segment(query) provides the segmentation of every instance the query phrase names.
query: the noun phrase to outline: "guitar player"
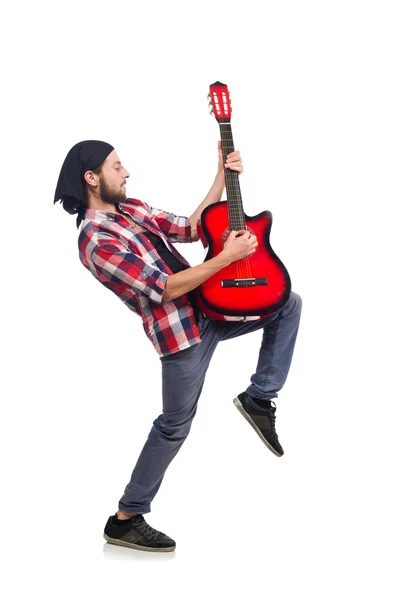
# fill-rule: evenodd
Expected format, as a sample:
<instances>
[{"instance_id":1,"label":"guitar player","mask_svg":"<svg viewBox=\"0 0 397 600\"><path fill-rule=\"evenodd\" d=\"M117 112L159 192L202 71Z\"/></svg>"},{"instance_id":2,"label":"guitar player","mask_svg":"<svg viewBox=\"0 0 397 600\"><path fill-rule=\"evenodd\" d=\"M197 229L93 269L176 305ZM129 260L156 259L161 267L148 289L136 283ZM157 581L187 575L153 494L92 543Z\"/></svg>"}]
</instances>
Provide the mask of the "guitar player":
<instances>
[{"instance_id":1,"label":"guitar player","mask_svg":"<svg viewBox=\"0 0 397 600\"><path fill-rule=\"evenodd\" d=\"M189 218L151 207L147 203L126 197L126 182L130 175L121 162L113 146L105 142L90 140L77 143L67 154L59 175L53 203L60 201L68 213L77 215L79 257L82 263L100 282L120 298L127 307L142 318L145 331L157 352L162 365L163 412L156 418L114 515L110 516L105 526L104 537L110 543L148 551L169 552L176 548L175 540L148 525L143 515L151 511L151 503L158 491L167 468L181 447L190 430L208 366L218 343L260 329L264 331L256 369L246 390L236 396L233 402L270 451L277 456L284 454L275 429L276 399L287 378L293 354L301 313L301 297L293 291L280 310L263 319L247 321L221 321L206 317L194 304L193 290L227 265L254 254L259 242L249 231L232 232L218 255L193 268L174 246L172 242L193 242L198 239L197 223L204 208L220 200L225 186L224 168L242 174L243 168L240 154L237 150L229 154L224 165L220 141L218 145L219 162L215 179L206 197Z\"/></svg>"}]
</instances>

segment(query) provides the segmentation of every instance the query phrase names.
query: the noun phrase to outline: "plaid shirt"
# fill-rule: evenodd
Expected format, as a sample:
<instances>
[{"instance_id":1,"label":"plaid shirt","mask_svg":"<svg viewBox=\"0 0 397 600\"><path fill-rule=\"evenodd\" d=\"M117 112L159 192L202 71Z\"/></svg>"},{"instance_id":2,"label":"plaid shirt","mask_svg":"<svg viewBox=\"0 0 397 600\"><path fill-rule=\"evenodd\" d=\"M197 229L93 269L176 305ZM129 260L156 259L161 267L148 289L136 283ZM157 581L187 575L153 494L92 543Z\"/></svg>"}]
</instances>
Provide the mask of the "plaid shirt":
<instances>
[{"instance_id":1,"label":"plaid shirt","mask_svg":"<svg viewBox=\"0 0 397 600\"><path fill-rule=\"evenodd\" d=\"M172 272L159 255L150 241L143 233L136 229L120 214L91 209L87 209L81 225L78 240L80 260L87 269L106 287L116 294L129 309L141 316L145 332L160 356L175 353L201 342L193 309L186 294L171 301L162 301L167 279ZM139 224L160 236L171 251L184 265L191 266L170 242L191 242L191 231L188 219L150 207L146 203L133 199L126 199L123 203L118 205L119 209L127 213Z\"/></svg>"}]
</instances>

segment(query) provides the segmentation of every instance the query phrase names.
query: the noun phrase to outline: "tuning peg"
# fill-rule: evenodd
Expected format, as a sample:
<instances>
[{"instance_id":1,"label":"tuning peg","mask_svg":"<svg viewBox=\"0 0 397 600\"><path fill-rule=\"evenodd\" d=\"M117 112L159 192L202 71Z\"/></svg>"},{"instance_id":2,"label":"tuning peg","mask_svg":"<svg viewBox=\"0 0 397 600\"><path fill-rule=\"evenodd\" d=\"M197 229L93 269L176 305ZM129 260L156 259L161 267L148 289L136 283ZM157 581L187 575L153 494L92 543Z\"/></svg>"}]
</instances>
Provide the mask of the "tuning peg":
<instances>
[{"instance_id":1,"label":"tuning peg","mask_svg":"<svg viewBox=\"0 0 397 600\"><path fill-rule=\"evenodd\" d=\"M208 93L207 98L210 99L211 97L210 93Z\"/></svg>"},{"instance_id":2,"label":"tuning peg","mask_svg":"<svg viewBox=\"0 0 397 600\"><path fill-rule=\"evenodd\" d=\"M215 114L214 113L212 109L209 113L211 115Z\"/></svg>"}]
</instances>

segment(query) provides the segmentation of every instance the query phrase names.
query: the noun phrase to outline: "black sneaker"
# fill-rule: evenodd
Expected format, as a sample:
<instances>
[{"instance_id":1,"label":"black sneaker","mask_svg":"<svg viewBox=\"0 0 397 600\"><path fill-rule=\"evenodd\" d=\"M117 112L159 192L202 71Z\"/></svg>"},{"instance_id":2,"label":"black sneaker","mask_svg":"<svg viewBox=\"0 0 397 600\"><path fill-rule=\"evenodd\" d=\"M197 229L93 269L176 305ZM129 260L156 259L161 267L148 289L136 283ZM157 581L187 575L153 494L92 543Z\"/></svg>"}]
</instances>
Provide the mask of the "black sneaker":
<instances>
[{"instance_id":1,"label":"black sneaker","mask_svg":"<svg viewBox=\"0 0 397 600\"><path fill-rule=\"evenodd\" d=\"M139 515L131 519L120 525L115 524L112 515L108 520L104 530L104 537L107 542L113 544L146 551L165 552L170 552L175 550L176 546L175 541L162 532L156 530L146 523L143 515Z\"/></svg>"},{"instance_id":2,"label":"black sneaker","mask_svg":"<svg viewBox=\"0 0 397 600\"><path fill-rule=\"evenodd\" d=\"M284 452L279 442L275 427L275 419L276 405L272 401L272 406L268 409L262 408L255 404L255 399L251 397L248 393L244 392L237 396L233 401L237 408L254 429L265 444L276 456L282 456Z\"/></svg>"}]
</instances>

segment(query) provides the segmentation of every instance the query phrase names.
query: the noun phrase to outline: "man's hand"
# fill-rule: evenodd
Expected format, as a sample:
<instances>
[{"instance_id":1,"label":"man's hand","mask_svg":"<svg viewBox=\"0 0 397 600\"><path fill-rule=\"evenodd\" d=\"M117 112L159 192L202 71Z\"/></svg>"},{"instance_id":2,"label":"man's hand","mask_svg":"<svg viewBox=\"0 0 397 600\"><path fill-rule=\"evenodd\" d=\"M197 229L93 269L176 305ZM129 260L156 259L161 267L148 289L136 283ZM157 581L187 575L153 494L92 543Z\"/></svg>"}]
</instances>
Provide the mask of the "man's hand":
<instances>
[{"instance_id":1,"label":"man's hand","mask_svg":"<svg viewBox=\"0 0 397 600\"><path fill-rule=\"evenodd\" d=\"M254 253L258 245L258 242L256 236L252 234L247 230L242 230L238 231L231 231L229 236L224 245L223 251L221 253L231 262L250 256Z\"/></svg>"},{"instance_id":2,"label":"man's hand","mask_svg":"<svg viewBox=\"0 0 397 600\"><path fill-rule=\"evenodd\" d=\"M240 174L244 173L243 172L243 166L241 156L239 151L235 151L227 155L226 163L223 162L222 148L221 141L218 141L218 154L219 158L218 165L218 175L224 174L224 168L228 168L232 170L236 171Z\"/></svg>"}]
</instances>

